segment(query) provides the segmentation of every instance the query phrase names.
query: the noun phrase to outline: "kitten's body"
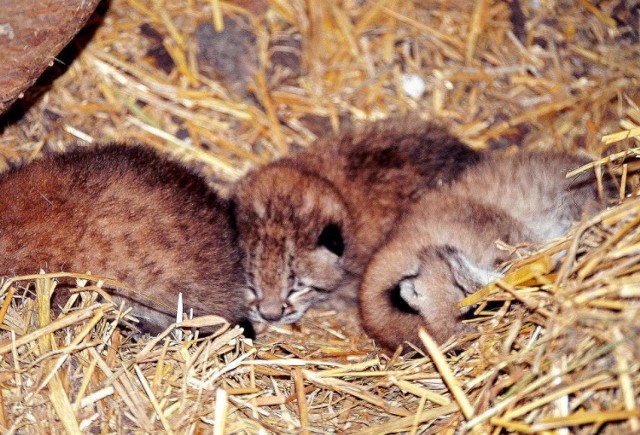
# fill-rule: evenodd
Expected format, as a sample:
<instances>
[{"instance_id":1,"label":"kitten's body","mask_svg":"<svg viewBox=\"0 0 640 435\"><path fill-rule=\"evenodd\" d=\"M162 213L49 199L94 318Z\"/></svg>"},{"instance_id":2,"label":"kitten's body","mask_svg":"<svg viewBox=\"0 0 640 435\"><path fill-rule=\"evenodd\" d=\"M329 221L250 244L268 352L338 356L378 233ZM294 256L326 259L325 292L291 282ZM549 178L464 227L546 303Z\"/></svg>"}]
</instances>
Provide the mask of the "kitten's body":
<instances>
[{"instance_id":1,"label":"kitten's body","mask_svg":"<svg viewBox=\"0 0 640 435\"><path fill-rule=\"evenodd\" d=\"M206 187L205 182L182 167L143 148L113 145L86 151L76 151L40 160L0 176L0 277L37 273L41 269L50 272L68 271L112 277L139 291L141 295L127 293L124 297L134 300L134 313L141 319L143 331L158 332L173 322L178 292L182 292L185 308L193 308L196 315L217 314L234 323L244 319L247 313L240 253L235 240L236 234L228 206Z\"/></svg>"},{"instance_id":2,"label":"kitten's body","mask_svg":"<svg viewBox=\"0 0 640 435\"><path fill-rule=\"evenodd\" d=\"M479 161L479 154L462 144L440 127L419 120L374 123L360 132L348 131L340 135L325 138L299 154L278 161L250 173L239 185L235 195L237 217L249 285L253 291L253 320L289 323L296 321L311 306L329 297L334 306L344 302L355 302L360 276L373 250L380 244L401 212L426 190L438 187L456 178L464 168Z\"/></svg>"},{"instance_id":3,"label":"kitten's body","mask_svg":"<svg viewBox=\"0 0 640 435\"><path fill-rule=\"evenodd\" d=\"M494 246L498 239L510 244L540 241L561 236L583 212L598 205L595 183L590 174L566 181L565 173L588 162L586 158L560 153L521 153L512 156L492 155L476 166L467 170L455 183L437 191L428 192L410 209L391 234L388 240L372 258L363 277L360 295L360 308L364 326L368 333L386 347L392 350L405 341L419 344L418 327L423 326L440 343L463 327L457 303L466 296L497 278L496 266L508 258L508 254Z\"/></svg>"}]
</instances>

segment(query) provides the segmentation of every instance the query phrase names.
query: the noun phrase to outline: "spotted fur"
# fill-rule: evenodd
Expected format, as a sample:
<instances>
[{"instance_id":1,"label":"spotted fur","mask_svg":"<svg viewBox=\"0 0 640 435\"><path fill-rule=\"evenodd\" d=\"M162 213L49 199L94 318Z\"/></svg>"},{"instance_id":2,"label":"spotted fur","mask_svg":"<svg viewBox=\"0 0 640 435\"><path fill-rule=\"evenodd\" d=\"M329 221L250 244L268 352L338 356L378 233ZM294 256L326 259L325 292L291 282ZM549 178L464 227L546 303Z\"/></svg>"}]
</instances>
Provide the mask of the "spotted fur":
<instances>
[{"instance_id":1,"label":"spotted fur","mask_svg":"<svg viewBox=\"0 0 640 435\"><path fill-rule=\"evenodd\" d=\"M385 237L400 213L426 190L437 188L456 178L467 167L479 161L479 154L464 145L437 125L414 119L376 122L360 130L351 130L322 139L305 151L262 167L249 174L237 187L234 198L252 305L252 318L259 321L290 323L300 318L309 307L322 302L333 308L356 303L357 288L365 265L373 251ZM339 235L342 240L324 240Z\"/></svg>"},{"instance_id":2,"label":"spotted fur","mask_svg":"<svg viewBox=\"0 0 640 435\"><path fill-rule=\"evenodd\" d=\"M234 323L243 320L247 314L244 279L234 225L228 205L209 190L202 179L176 164L147 149L136 146L113 145L89 150L79 150L39 160L0 176L0 277L36 273L41 269L50 272L85 272L112 277L139 291L139 295L126 293L120 295L134 304L136 314L141 318L143 331L158 332L173 321L178 292L183 293L185 307L194 309L196 315L211 314L219 315Z\"/></svg>"}]
</instances>

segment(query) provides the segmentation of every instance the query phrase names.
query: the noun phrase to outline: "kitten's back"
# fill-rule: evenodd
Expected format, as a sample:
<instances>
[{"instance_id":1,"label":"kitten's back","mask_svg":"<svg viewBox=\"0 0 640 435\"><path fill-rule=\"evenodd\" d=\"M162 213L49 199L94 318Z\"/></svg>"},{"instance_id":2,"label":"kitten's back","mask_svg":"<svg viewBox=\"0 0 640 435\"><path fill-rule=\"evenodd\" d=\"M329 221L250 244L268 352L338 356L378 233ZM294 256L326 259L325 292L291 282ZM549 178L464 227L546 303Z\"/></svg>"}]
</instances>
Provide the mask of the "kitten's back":
<instances>
[{"instance_id":1,"label":"kitten's back","mask_svg":"<svg viewBox=\"0 0 640 435\"><path fill-rule=\"evenodd\" d=\"M421 120L414 117L407 117L374 122L359 129L350 130L323 138L303 152L294 157L295 165L329 180L344 197L353 215L358 239L368 256L386 235L402 210L426 191L443 186L459 177L466 169L475 165L481 160L482 155L464 144L446 129L438 124Z\"/></svg>"},{"instance_id":2,"label":"kitten's back","mask_svg":"<svg viewBox=\"0 0 640 435\"><path fill-rule=\"evenodd\" d=\"M243 285L239 251L235 243L235 232L228 205L207 188L204 181L181 166L145 148L134 146L111 145L89 150L79 150L36 161L0 176L0 275L10 276L35 273L40 269L50 272L66 271L87 272L114 277L148 297L125 295L136 300L145 329L155 332L170 324L178 291L183 293L185 308L193 307L196 314L216 314L236 323L247 314L242 291Z\"/></svg>"}]
</instances>

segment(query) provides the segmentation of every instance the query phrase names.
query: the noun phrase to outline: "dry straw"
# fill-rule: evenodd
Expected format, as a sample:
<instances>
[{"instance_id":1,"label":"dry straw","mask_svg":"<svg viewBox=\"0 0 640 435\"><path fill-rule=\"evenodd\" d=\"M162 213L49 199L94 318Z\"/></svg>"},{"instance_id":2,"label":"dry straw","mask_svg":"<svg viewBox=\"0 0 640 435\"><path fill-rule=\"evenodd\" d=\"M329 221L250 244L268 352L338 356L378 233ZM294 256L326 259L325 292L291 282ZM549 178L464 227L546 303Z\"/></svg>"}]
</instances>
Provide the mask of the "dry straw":
<instances>
[{"instance_id":1,"label":"dry straw","mask_svg":"<svg viewBox=\"0 0 640 435\"><path fill-rule=\"evenodd\" d=\"M637 24L624 2L495 2L358 1L246 0L231 2L212 0L113 0L90 41L75 60L62 59L71 66L16 122L7 123L0 134L0 161L29 160L45 150L63 150L71 143L86 144L114 140L141 141L178 157L207 175L212 185L225 190L251 166L259 165L344 125L411 111L441 119L468 143L479 148L518 146L528 149L581 149L603 158L580 171L612 172L627 182L620 190L626 201L577 224L567 236L541 247L513 248L514 262L505 278L462 302L475 305L475 332L437 348L425 337L428 354L385 355L361 331L355 310L338 313L313 312L295 326L263 329L255 342L243 339L239 330L220 325L218 318L193 319L181 325L182 337L171 329L157 337L137 337L124 325L135 323L127 306L116 306L105 297L113 282L84 274L70 274L80 285L65 308L48 312L59 275L45 274L5 282L0 294L0 429L8 433L86 432L343 433L537 433L628 433L640 431L639 374L640 288L640 203L637 198L640 109ZM225 17L233 17L256 37L248 42L257 56L247 75L231 78L203 74L195 27L208 22L217 30L234 28ZM199 338L197 326L218 325L217 333ZM288 53L288 61L277 63L274 53ZM163 73L159 59L174 67ZM425 90L405 86L422 81Z\"/></svg>"}]
</instances>

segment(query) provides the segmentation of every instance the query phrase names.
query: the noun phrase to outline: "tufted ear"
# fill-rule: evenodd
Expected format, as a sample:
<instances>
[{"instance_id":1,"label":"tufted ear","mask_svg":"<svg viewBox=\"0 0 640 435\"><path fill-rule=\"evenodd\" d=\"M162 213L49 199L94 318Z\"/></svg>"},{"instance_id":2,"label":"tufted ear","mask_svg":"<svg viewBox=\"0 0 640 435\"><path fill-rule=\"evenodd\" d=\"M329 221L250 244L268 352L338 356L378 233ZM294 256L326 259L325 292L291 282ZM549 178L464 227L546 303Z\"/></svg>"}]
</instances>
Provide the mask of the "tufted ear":
<instances>
[{"instance_id":1,"label":"tufted ear","mask_svg":"<svg viewBox=\"0 0 640 435\"><path fill-rule=\"evenodd\" d=\"M420 314L418 310L410 305L407 301L402 295L402 289L406 287L405 283L407 279L404 279L392 287L387 290L387 296L392 306L397 309L403 313L418 315Z\"/></svg>"},{"instance_id":2,"label":"tufted ear","mask_svg":"<svg viewBox=\"0 0 640 435\"><path fill-rule=\"evenodd\" d=\"M330 223L323 228L319 236L318 235L317 245L323 247L327 249L331 252L339 257L343 256L344 250L344 240L342 235L342 231L339 225L334 223Z\"/></svg>"},{"instance_id":3,"label":"tufted ear","mask_svg":"<svg viewBox=\"0 0 640 435\"><path fill-rule=\"evenodd\" d=\"M483 287L501 277L502 275L490 269L485 268L473 262L463 253L460 250L448 245L438 248L438 256L447 263L452 273L456 284L463 290L464 294L468 295Z\"/></svg>"}]
</instances>

